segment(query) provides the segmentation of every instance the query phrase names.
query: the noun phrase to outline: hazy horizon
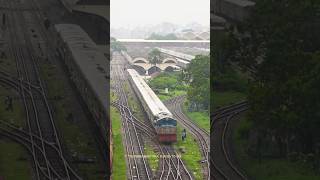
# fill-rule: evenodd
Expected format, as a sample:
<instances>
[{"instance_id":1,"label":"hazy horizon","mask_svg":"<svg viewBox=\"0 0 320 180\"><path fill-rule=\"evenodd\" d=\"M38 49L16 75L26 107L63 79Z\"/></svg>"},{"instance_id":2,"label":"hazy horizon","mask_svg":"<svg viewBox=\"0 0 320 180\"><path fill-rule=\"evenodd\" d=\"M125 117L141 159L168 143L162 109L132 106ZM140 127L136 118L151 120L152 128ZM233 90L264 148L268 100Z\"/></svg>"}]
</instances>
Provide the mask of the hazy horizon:
<instances>
[{"instance_id":1,"label":"hazy horizon","mask_svg":"<svg viewBox=\"0 0 320 180\"><path fill-rule=\"evenodd\" d=\"M111 28L130 28L147 26L151 26L167 22L179 25L185 25L191 23L198 23L204 26L210 26L210 0L133 0L111 0L110 5L110 16Z\"/></svg>"}]
</instances>

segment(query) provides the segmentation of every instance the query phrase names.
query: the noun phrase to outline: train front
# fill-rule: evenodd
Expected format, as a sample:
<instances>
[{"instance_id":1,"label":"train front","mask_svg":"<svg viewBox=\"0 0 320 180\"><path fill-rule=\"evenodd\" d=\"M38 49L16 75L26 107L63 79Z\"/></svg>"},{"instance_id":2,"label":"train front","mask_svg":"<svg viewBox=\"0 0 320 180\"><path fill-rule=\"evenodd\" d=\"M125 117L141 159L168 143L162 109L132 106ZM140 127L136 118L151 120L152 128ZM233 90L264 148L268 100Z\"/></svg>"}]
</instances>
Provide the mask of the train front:
<instances>
[{"instance_id":1,"label":"train front","mask_svg":"<svg viewBox=\"0 0 320 180\"><path fill-rule=\"evenodd\" d=\"M166 116L162 117L157 120L155 125L158 136L159 141L163 143L172 143L177 141L177 121L173 118L169 116Z\"/></svg>"}]
</instances>

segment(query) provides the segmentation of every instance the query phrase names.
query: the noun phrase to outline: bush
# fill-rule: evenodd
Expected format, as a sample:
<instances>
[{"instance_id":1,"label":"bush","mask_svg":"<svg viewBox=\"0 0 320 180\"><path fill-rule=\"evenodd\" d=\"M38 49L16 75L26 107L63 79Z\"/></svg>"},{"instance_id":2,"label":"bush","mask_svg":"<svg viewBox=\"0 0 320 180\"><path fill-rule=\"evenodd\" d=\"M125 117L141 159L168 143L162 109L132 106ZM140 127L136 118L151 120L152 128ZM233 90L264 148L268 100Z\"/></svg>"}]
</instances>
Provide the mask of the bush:
<instances>
[{"instance_id":1,"label":"bush","mask_svg":"<svg viewBox=\"0 0 320 180\"><path fill-rule=\"evenodd\" d=\"M233 91L246 93L247 91L247 82L246 80L241 78L237 73L233 72L229 72L223 75L213 77L212 80L213 86L215 90L226 91Z\"/></svg>"},{"instance_id":2,"label":"bush","mask_svg":"<svg viewBox=\"0 0 320 180\"><path fill-rule=\"evenodd\" d=\"M181 81L178 81L179 77L179 74L177 73L163 73L161 74L155 78L149 81L149 85L150 85L152 89L163 89L167 88L172 89L183 90L185 89L185 85L183 85Z\"/></svg>"}]
</instances>

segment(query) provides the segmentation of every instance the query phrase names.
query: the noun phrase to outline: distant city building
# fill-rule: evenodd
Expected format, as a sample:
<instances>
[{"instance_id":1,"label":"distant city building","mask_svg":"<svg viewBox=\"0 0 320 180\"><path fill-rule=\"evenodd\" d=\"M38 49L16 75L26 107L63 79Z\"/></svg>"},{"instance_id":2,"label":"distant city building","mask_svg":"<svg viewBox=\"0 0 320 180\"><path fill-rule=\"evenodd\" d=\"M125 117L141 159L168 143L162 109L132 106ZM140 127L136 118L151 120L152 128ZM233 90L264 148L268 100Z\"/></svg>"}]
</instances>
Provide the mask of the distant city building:
<instances>
[{"instance_id":1,"label":"distant city building","mask_svg":"<svg viewBox=\"0 0 320 180\"><path fill-rule=\"evenodd\" d=\"M177 37L182 40L209 40L210 33L209 32L209 27L201 25L197 23L192 23L185 25L178 25L170 23L162 23L157 25L151 26L147 26L131 28L123 28L125 27L117 28L111 28L111 35L114 37L121 39L147 39L153 34L157 34L161 36L166 36L170 34L174 34Z\"/></svg>"}]
</instances>

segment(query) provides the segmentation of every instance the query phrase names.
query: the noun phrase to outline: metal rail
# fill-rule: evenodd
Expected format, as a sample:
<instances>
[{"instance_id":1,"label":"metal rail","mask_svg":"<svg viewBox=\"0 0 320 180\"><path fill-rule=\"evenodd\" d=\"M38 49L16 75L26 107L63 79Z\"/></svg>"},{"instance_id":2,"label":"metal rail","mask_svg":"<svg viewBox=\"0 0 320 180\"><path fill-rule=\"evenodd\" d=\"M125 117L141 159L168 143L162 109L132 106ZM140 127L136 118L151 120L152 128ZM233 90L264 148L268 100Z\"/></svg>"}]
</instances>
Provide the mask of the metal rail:
<instances>
[{"instance_id":1,"label":"metal rail","mask_svg":"<svg viewBox=\"0 0 320 180\"><path fill-rule=\"evenodd\" d=\"M171 146L167 146L160 143L157 139L155 130L150 121L147 121L144 123L133 115L129 107L128 103L124 104L121 104L117 102L115 102L111 103L119 109L122 106L127 112L130 117L130 121L135 124L136 124L140 131L145 134L154 142L156 146L159 151L159 155L160 159L161 169L158 175L160 179L192 179L191 175L188 171L184 163ZM118 82L123 82L125 79L125 75L124 77L122 70L123 66L117 62L117 67L114 67L110 68L114 71L115 69L119 72L111 72L111 74L115 74L122 77L121 78L116 80ZM115 91L118 93L119 89L116 83ZM120 57L115 57L118 58Z\"/></svg>"},{"instance_id":2,"label":"metal rail","mask_svg":"<svg viewBox=\"0 0 320 180\"><path fill-rule=\"evenodd\" d=\"M248 105L247 101L241 101L243 102L236 103L232 105L221 108L213 112L211 116L211 137L217 138L216 141L216 147L213 152L212 156L210 157L210 161L214 168L214 172L211 173L218 179L227 179L225 180L234 179L241 179L246 180L247 178L231 160L228 148L226 143L227 139L228 128L231 120L238 114L248 109ZM221 159L211 157L217 153L222 156L220 157Z\"/></svg>"},{"instance_id":3,"label":"metal rail","mask_svg":"<svg viewBox=\"0 0 320 180\"><path fill-rule=\"evenodd\" d=\"M205 166L203 167L206 173L205 172L205 177L206 179L210 179L210 163L209 159L210 145L210 137L209 133L205 130L201 128L187 117L182 111L181 105L183 104L184 100L184 96L181 96L174 98L166 103L178 121L182 123L191 133L197 140L200 147L201 154L205 161Z\"/></svg>"},{"instance_id":4,"label":"metal rail","mask_svg":"<svg viewBox=\"0 0 320 180\"><path fill-rule=\"evenodd\" d=\"M60 178L73 179L81 179L70 166L66 161L62 153L62 150L60 142L54 122L51 108L48 102L44 86L39 74L38 67L38 60L33 48L33 45L28 35L25 31L21 32L17 31L22 28L23 30L28 29L24 18L22 12L11 12L9 16L9 33L12 40L10 50L13 57L16 61L16 68L18 72L18 78L20 81L20 92L23 99L30 139L32 147L33 157L39 158L38 162L43 163L40 168L36 168L37 179L42 179L39 174L39 169L41 170L45 167L47 173L49 178L48 179ZM56 145L58 150L55 152L45 147L45 139ZM43 152L44 152L42 157L34 148L40 145ZM30 133L34 132L40 136L39 142L34 140L34 138ZM30 90L35 87L30 84L38 84L39 91L36 93ZM14 2L8 3L9 7L18 7L22 5ZM29 90L27 94L25 93L24 88ZM49 168L50 162L54 168ZM28 94L29 99L26 98Z\"/></svg>"},{"instance_id":5,"label":"metal rail","mask_svg":"<svg viewBox=\"0 0 320 180\"><path fill-rule=\"evenodd\" d=\"M142 149L142 145L140 141L140 137L138 135L136 127L134 123L130 123L132 122L132 117L122 108L120 108L120 111L122 119L123 119L122 124L125 129L126 129L124 134L125 138L126 150L129 164L130 174L133 179L137 178L138 179L151 179L149 170L146 159L145 160L144 152ZM123 89L124 88L122 82L123 75L122 72L117 69L115 73L116 79L118 82L116 86L117 92L119 97L118 102L119 104L124 105L119 107L128 106L128 100ZM139 163L137 158L136 155L140 155L142 158L142 162ZM133 162L131 161L133 158Z\"/></svg>"}]
</instances>

